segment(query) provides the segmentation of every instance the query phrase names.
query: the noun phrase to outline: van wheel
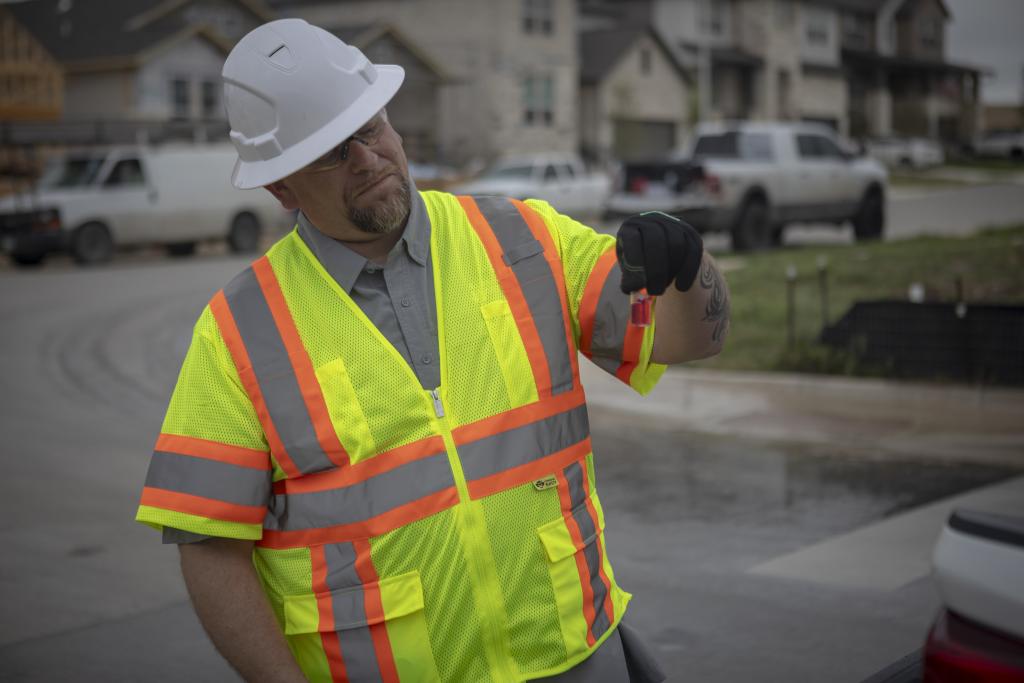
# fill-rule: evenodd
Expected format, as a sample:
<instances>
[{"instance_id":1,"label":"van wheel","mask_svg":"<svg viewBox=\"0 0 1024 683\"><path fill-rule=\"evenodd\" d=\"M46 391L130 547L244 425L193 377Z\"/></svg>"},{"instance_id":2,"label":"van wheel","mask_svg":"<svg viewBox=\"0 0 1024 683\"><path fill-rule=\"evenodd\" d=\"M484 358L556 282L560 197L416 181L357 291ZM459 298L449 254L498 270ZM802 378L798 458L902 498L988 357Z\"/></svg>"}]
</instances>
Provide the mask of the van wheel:
<instances>
[{"instance_id":1,"label":"van wheel","mask_svg":"<svg viewBox=\"0 0 1024 683\"><path fill-rule=\"evenodd\" d=\"M114 243L110 231L104 224L97 222L90 222L81 226L74 232L71 243L71 252L74 259L79 265L92 265L102 263L110 260L114 250Z\"/></svg>"},{"instance_id":2,"label":"van wheel","mask_svg":"<svg viewBox=\"0 0 1024 683\"><path fill-rule=\"evenodd\" d=\"M196 251L197 246L196 242L192 241L190 242L183 242L171 243L166 246L168 254L173 257L187 257L193 255Z\"/></svg>"},{"instance_id":3,"label":"van wheel","mask_svg":"<svg viewBox=\"0 0 1024 683\"><path fill-rule=\"evenodd\" d=\"M235 217L232 222L228 237L228 244L233 253L246 253L253 252L258 249L261 235L261 227L257 218L252 213L241 213Z\"/></svg>"},{"instance_id":4,"label":"van wheel","mask_svg":"<svg viewBox=\"0 0 1024 683\"><path fill-rule=\"evenodd\" d=\"M774 231L771 224L768 204L763 198L755 196L747 200L742 207L739 217L732 229L732 242L733 250L738 252L760 250L767 248L771 245Z\"/></svg>"},{"instance_id":5,"label":"van wheel","mask_svg":"<svg viewBox=\"0 0 1024 683\"><path fill-rule=\"evenodd\" d=\"M885 208L883 192L878 188L871 188L865 195L856 214L853 219L854 234L857 241L865 241L878 240L883 236L885 221Z\"/></svg>"},{"instance_id":6,"label":"van wheel","mask_svg":"<svg viewBox=\"0 0 1024 683\"><path fill-rule=\"evenodd\" d=\"M15 251L10 254L11 259L17 266L28 267L33 267L41 265L47 254L43 251Z\"/></svg>"}]
</instances>

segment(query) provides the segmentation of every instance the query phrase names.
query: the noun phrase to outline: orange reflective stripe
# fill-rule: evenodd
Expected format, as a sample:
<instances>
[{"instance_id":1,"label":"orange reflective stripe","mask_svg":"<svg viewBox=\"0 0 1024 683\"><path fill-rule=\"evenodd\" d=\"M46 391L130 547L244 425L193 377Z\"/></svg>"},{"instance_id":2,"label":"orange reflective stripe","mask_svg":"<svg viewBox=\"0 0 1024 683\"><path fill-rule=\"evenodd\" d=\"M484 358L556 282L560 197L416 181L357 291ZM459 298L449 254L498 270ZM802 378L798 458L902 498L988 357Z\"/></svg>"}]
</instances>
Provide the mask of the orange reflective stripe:
<instances>
[{"instance_id":1,"label":"orange reflective stripe","mask_svg":"<svg viewBox=\"0 0 1024 683\"><path fill-rule=\"evenodd\" d=\"M520 200L512 199L512 203L519 211L535 238L542 244L554 277L563 313L563 321L568 348L572 350L575 346L570 319L563 268L560 262L552 262L551 259L557 257L558 251L545 224L539 214ZM570 353L569 357L572 364L574 377L578 377L578 360L575 353Z\"/></svg>"},{"instance_id":2,"label":"orange reflective stripe","mask_svg":"<svg viewBox=\"0 0 1024 683\"><path fill-rule=\"evenodd\" d=\"M604 287L609 274L617 262L616 254L614 246L606 251L599 257L592 270L581 298L579 312L580 334L580 350L584 355L590 356L597 307Z\"/></svg>"},{"instance_id":3,"label":"orange reflective stripe","mask_svg":"<svg viewBox=\"0 0 1024 683\"><path fill-rule=\"evenodd\" d=\"M208 440L178 435L161 433L153 450L170 452L202 458L254 469L265 470L270 470L269 454L265 451L236 446Z\"/></svg>"},{"instance_id":4,"label":"orange reflective stripe","mask_svg":"<svg viewBox=\"0 0 1024 683\"><path fill-rule=\"evenodd\" d=\"M368 540L359 539L352 542L356 555L355 569L364 588L364 602L366 615L381 677L385 683L398 683L399 679L386 626L378 575L372 561L370 544Z\"/></svg>"},{"instance_id":5,"label":"orange reflective stripe","mask_svg":"<svg viewBox=\"0 0 1024 683\"><path fill-rule=\"evenodd\" d=\"M505 470L490 476L467 482L468 490L472 499L483 498L549 475L555 470L560 470L568 464L589 454L592 449L591 441L588 436L585 440L552 454L525 464Z\"/></svg>"},{"instance_id":6,"label":"orange reflective stripe","mask_svg":"<svg viewBox=\"0 0 1024 683\"><path fill-rule=\"evenodd\" d=\"M585 395L581 387L577 387L573 391L544 398L538 401L503 412L496 415L454 428L452 434L456 444L460 445L492 436L499 433L535 422L576 407L585 403Z\"/></svg>"},{"instance_id":7,"label":"orange reflective stripe","mask_svg":"<svg viewBox=\"0 0 1024 683\"><path fill-rule=\"evenodd\" d=\"M266 404L252 368L251 362L223 291L219 291L210 301L209 306L238 372L241 381L254 407L271 449L271 453L283 471L290 477L298 477L301 473L289 456L269 414Z\"/></svg>"},{"instance_id":8,"label":"orange reflective stripe","mask_svg":"<svg viewBox=\"0 0 1024 683\"><path fill-rule=\"evenodd\" d=\"M142 505L194 515L222 521L249 524L262 524L267 511L265 506L252 506L235 504L194 495L155 488L147 486L143 488L140 503Z\"/></svg>"},{"instance_id":9,"label":"orange reflective stripe","mask_svg":"<svg viewBox=\"0 0 1024 683\"><path fill-rule=\"evenodd\" d=\"M628 385L633 371L638 366L645 328L630 324L627 328L622 353L622 363L616 371L616 377Z\"/></svg>"},{"instance_id":10,"label":"orange reflective stripe","mask_svg":"<svg viewBox=\"0 0 1024 683\"><path fill-rule=\"evenodd\" d=\"M533 318L517 279L502 257L503 251L488 223L471 197L459 195L458 199L478 237L483 245L511 310L529 359L539 397L551 396L551 380L547 357Z\"/></svg>"},{"instance_id":11,"label":"orange reflective stripe","mask_svg":"<svg viewBox=\"0 0 1024 683\"><path fill-rule=\"evenodd\" d=\"M301 393L321 447L328 458L338 466L349 464L349 458L335 431L311 360L299 334L293 318L268 257L263 256L252 264L253 271L266 300L285 346L296 377L300 385Z\"/></svg>"},{"instance_id":12,"label":"orange reflective stripe","mask_svg":"<svg viewBox=\"0 0 1024 683\"><path fill-rule=\"evenodd\" d=\"M591 628L595 618L594 597L589 577L589 572L585 558L581 552L576 552L574 556L581 585L583 600L582 606L586 626L586 637L588 646L593 646L596 642ZM558 483L557 487L564 519L574 547L581 548L585 545L580 529L572 514L572 501L568 482L564 472L561 468L555 474Z\"/></svg>"},{"instance_id":13,"label":"orange reflective stripe","mask_svg":"<svg viewBox=\"0 0 1024 683\"><path fill-rule=\"evenodd\" d=\"M276 494L295 494L325 491L362 482L411 462L422 459L445 450L442 436L431 436L406 445L397 447L356 463L347 467L309 474L298 479L285 479L274 483L272 491Z\"/></svg>"},{"instance_id":14,"label":"orange reflective stripe","mask_svg":"<svg viewBox=\"0 0 1024 683\"><path fill-rule=\"evenodd\" d=\"M331 677L333 681L349 681L342 654L339 637L335 629L334 622L332 598L327 582L328 570L324 547L321 545L310 547L310 552L312 572L312 589L316 596L319 618L318 629L320 633L321 642L326 656Z\"/></svg>"},{"instance_id":15,"label":"orange reflective stripe","mask_svg":"<svg viewBox=\"0 0 1024 683\"><path fill-rule=\"evenodd\" d=\"M256 543L262 547L282 549L312 546L328 543L338 543L377 536L450 508L458 503L458 490L453 486L363 521L327 527L283 531L264 529L262 539Z\"/></svg>"}]
</instances>

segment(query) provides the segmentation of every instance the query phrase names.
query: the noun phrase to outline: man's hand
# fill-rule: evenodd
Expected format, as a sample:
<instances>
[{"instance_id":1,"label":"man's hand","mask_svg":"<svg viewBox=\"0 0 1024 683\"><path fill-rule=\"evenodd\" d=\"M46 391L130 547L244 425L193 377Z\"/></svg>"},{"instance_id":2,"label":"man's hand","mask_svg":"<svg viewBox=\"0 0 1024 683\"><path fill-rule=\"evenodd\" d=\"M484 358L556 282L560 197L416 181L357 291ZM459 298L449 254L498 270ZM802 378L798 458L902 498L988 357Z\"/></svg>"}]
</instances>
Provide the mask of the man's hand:
<instances>
[{"instance_id":1,"label":"man's hand","mask_svg":"<svg viewBox=\"0 0 1024 683\"><path fill-rule=\"evenodd\" d=\"M661 296L674 279L676 289L684 292L690 289L699 270L703 254L703 242L698 232L690 225L678 219L658 211L652 211L630 217L622 225L617 234L616 252L622 273L620 288L626 294L646 288L649 295Z\"/></svg>"}]
</instances>

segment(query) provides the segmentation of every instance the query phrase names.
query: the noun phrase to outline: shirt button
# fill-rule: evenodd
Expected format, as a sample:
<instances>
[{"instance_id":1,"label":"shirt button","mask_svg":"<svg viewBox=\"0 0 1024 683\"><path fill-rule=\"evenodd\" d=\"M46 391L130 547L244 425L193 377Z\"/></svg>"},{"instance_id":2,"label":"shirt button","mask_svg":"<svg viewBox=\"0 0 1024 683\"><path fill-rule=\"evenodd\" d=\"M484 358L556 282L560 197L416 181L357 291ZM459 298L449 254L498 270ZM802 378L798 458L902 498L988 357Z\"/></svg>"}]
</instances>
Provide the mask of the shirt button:
<instances>
[{"instance_id":1,"label":"shirt button","mask_svg":"<svg viewBox=\"0 0 1024 683\"><path fill-rule=\"evenodd\" d=\"M426 365L428 365L431 363L432 359L430 355L423 355L421 359L422 363Z\"/></svg>"},{"instance_id":2,"label":"shirt button","mask_svg":"<svg viewBox=\"0 0 1024 683\"><path fill-rule=\"evenodd\" d=\"M408 298L405 298L401 299L401 306L405 308L408 308L411 304L410 300Z\"/></svg>"}]
</instances>

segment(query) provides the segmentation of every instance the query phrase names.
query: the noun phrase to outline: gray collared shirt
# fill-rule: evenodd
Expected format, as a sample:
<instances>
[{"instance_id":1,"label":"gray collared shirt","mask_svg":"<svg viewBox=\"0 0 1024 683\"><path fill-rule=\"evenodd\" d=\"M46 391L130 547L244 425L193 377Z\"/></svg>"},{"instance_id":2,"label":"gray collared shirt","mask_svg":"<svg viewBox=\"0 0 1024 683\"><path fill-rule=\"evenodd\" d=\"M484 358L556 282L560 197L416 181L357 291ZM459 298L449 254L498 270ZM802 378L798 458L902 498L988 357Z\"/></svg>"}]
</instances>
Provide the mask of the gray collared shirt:
<instances>
[{"instance_id":1,"label":"gray collared shirt","mask_svg":"<svg viewBox=\"0 0 1024 683\"><path fill-rule=\"evenodd\" d=\"M329 237L313 226L303 214L298 215L298 233L327 271L411 366L424 389L434 389L440 385L437 321L431 260L430 241L431 226L422 197L412 187L410 216L402 236L392 249L383 265L372 262L352 250L343 243Z\"/></svg>"}]
</instances>

